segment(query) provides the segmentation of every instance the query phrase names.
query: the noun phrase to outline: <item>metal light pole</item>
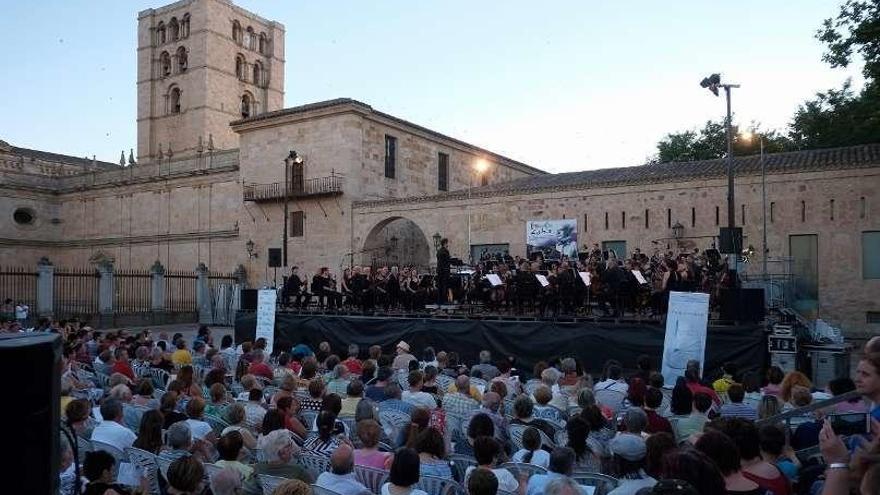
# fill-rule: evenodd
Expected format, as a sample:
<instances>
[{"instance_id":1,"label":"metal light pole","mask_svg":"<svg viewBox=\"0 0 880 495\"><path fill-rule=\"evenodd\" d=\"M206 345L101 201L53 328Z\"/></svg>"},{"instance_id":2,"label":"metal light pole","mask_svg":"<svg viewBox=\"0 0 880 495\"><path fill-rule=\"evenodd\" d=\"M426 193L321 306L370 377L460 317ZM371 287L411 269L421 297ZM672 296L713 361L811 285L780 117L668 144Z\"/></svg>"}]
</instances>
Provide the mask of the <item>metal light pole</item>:
<instances>
[{"instance_id":1,"label":"metal light pole","mask_svg":"<svg viewBox=\"0 0 880 495\"><path fill-rule=\"evenodd\" d=\"M763 135L758 134L760 149L759 159L761 167L762 181L762 217L763 223L762 250L762 275L765 282L767 278L767 258L768 254L767 239L767 224L766 201L766 169L764 159L764 146Z\"/></svg>"},{"instance_id":2,"label":"metal light pole","mask_svg":"<svg viewBox=\"0 0 880 495\"><path fill-rule=\"evenodd\" d=\"M733 136L731 102L731 89L740 87L740 84L721 84L720 74L713 74L700 82L701 86L708 89L717 96L719 96L718 88L723 88L725 92L726 102L726 121L727 155L726 159L727 165L728 192L727 190L728 229L732 237L733 251L738 254L741 249L741 245L737 245L737 241L741 242L741 238L738 239L734 231L735 227L735 208L734 185L733 152L732 148Z\"/></svg>"}]
</instances>

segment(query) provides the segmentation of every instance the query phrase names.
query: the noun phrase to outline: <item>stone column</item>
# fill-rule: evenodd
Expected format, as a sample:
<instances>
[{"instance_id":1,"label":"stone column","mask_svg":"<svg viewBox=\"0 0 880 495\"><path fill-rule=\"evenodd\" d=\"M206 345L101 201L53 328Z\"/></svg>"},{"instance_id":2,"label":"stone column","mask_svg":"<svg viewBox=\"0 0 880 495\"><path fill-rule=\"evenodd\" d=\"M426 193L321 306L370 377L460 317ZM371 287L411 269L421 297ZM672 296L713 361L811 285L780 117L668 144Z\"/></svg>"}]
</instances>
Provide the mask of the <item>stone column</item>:
<instances>
[{"instance_id":1,"label":"stone column","mask_svg":"<svg viewBox=\"0 0 880 495\"><path fill-rule=\"evenodd\" d=\"M209 272L207 266L200 262L196 269L197 278L196 285L196 298L199 322L203 324L212 324L211 298L208 277Z\"/></svg>"},{"instance_id":2,"label":"stone column","mask_svg":"<svg viewBox=\"0 0 880 495\"><path fill-rule=\"evenodd\" d=\"M54 266L45 256L39 260L37 267L37 305L36 312L38 316L52 316L54 309Z\"/></svg>"},{"instance_id":3,"label":"stone column","mask_svg":"<svg viewBox=\"0 0 880 495\"><path fill-rule=\"evenodd\" d=\"M114 267L112 262L108 261L104 261L98 265L97 269L100 275L99 284L99 313L104 314L113 314L114 295L115 291L114 282Z\"/></svg>"},{"instance_id":4,"label":"stone column","mask_svg":"<svg viewBox=\"0 0 880 495\"><path fill-rule=\"evenodd\" d=\"M164 279L165 269L157 259L150 269L151 279L151 310L155 313L160 313L165 311L165 286Z\"/></svg>"}]
</instances>

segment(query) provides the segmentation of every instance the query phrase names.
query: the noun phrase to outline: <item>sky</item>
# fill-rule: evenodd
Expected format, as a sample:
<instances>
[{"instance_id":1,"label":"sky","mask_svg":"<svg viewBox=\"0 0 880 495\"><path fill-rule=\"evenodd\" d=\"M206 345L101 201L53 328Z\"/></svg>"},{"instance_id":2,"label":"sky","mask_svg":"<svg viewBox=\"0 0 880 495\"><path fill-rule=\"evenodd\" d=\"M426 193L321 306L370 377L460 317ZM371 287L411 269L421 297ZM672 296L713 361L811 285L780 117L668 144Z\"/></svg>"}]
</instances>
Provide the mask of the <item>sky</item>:
<instances>
[{"instance_id":1,"label":"sky","mask_svg":"<svg viewBox=\"0 0 880 495\"><path fill-rule=\"evenodd\" d=\"M732 95L736 123L760 122L764 129L784 129L799 104L819 91L839 86L849 76L860 86L859 68L832 69L821 61L823 47L813 36L823 19L836 15L840 0L741 0L737 2L628 0L485 1L239 0L234 3L286 26L285 107L341 97L351 97L380 110L553 173L642 164L656 153L656 144L667 133L697 128L724 115L724 101L698 86L701 78L720 71L723 81L742 84ZM0 138L12 145L118 162L120 150L136 147L136 12L162 4L138 0L0 0L0 38L6 57L0 84Z\"/></svg>"}]
</instances>

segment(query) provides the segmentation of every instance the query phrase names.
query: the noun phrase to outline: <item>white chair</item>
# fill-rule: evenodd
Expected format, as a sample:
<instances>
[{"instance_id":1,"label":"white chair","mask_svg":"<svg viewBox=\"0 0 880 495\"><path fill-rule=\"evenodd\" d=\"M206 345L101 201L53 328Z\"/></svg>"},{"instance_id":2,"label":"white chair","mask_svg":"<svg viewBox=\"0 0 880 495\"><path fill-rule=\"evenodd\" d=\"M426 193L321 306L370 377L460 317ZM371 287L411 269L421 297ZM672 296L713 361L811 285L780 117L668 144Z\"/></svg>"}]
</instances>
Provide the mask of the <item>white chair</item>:
<instances>
[{"instance_id":1,"label":"white chair","mask_svg":"<svg viewBox=\"0 0 880 495\"><path fill-rule=\"evenodd\" d=\"M516 462L508 462L498 466L509 471L513 474L514 478L519 479L521 474L525 474L528 479L533 475L538 474L547 474L547 469L540 466L528 463Z\"/></svg>"},{"instance_id":2,"label":"white chair","mask_svg":"<svg viewBox=\"0 0 880 495\"><path fill-rule=\"evenodd\" d=\"M203 420L209 424L217 437L219 438L223 430L229 426L230 426L228 422L221 418L217 416L208 414L203 414Z\"/></svg>"},{"instance_id":3,"label":"white chair","mask_svg":"<svg viewBox=\"0 0 880 495\"><path fill-rule=\"evenodd\" d=\"M298 458L298 463L309 472L313 479L316 479L323 472L330 470L330 466L329 459L325 457L311 454L303 454Z\"/></svg>"},{"instance_id":4,"label":"white chair","mask_svg":"<svg viewBox=\"0 0 880 495\"><path fill-rule=\"evenodd\" d=\"M282 482L286 481L286 478L262 474L258 475L258 480L263 491L264 495L271 495L275 490Z\"/></svg>"},{"instance_id":5,"label":"white chair","mask_svg":"<svg viewBox=\"0 0 880 495\"><path fill-rule=\"evenodd\" d=\"M595 398L597 403L606 406L612 410L615 417L619 411L623 408L623 402L626 397L624 393L620 391L611 389L602 389L594 391Z\"/></svg>"},{"instance_id":6,"label":"white chair","mask_svg":"<svg viewBox=\"0 0 880 495\"><path fill-rule=\"evenodd\" d=\"M463 486L454 480L437 476L433 476L425 475L420 477L418 482L415 487L424 491L429 495L463 495L466 493Z\"/></svg>"},{"instance_id":7,"label":"white chair","mask_svg":"<svg viewBox=\"0 0 880 495\"><path fill-rule=\"evenodd\" d=\"M130 460L140 471L143 477L147 479L149 488L150 495L161 495L159 479L159 469L156 455L138 448L132 447L128 447L126 452Z\"/></svg>"},{"instance_id":8,"label":"white chair","mask_svg":"<svg viewBox=\"0 0 880 495\"><path fill-rule=\"evenodd\" d=\"M91 441L93 451L104 451L109 453L113 456L117 463L124 462L128 461L127 455L121 450L115 446L101 441L95 440Z\"/></svg>"},{"instance_id":9,"label":"white chair","mask_svg":"<svg viewBox=\"0 0 880 495\"><path fill-rule=\"evenodd\" d=\"M461 454L449 454L448 458L452 464L452 469L455 479L461 483L463 483L465 478L466 472L468 467L475 467L478 465L476 459L470 456Z\"/></svg>"},{"instance_id":10,"label":"white chair","mask_svg":"<svg viewBox=\"0 0 880 495\"><path fill-rule=\"evenodd\" d=\"M382 485L387 481L389 475L388 471L381 470L360 466L355 466L354 471L355 477L374 494L380 494Z\"/></svg>"},{"instance_id":11,"label":"white chair","mask_svg":"<svg viewBox=\"0 0 880 495\"><path fill-rule=\"evenodd\" d=\"M312 495L341 495L339 493L329 489L318 486L313 484L310 487L312 491Z\"/></svg>"},{"instance_id":12,"label":"white chair","mask_svg":"<svg viewBox=\"0 0 880 495\"><path fill-rule=\"evenodd\" d=\"M153 387L165 390L170 379L169 373L162 369L158 368L150 368L150 374L153 381Z\"/></svg>"},{"instance_id":13,"label":"white chair","mask_svg":"<svg viewBox=\"0 0 880 495\"><path fill-rule=\"evenodd\" d=\"M611 476L598 473L588 473L575 471L570 477L578 484L584 486L590 486L595 487L594 495L604 495L616 488L619 484L619 480Z\"/></svg>"},{"instance_id":14,"label":"white chair","mask_svg":"<svg viewBox=\"0 0 880 495\"><path fill-rule=\"evenodd\" d=\"M388 438L395 441L402 430L408 427L411 422L411 417L408 415L402 412L394 410L387 410L379 412L379 420Z\"/></svg>"}]
</instances>

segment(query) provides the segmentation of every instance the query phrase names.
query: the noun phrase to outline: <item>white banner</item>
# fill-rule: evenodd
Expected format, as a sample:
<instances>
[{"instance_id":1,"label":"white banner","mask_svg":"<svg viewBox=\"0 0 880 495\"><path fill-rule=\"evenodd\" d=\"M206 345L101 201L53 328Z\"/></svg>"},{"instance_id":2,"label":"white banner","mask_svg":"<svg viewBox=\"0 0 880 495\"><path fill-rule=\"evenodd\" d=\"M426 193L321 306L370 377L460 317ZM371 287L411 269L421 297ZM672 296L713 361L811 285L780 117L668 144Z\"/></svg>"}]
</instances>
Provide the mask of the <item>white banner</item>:
<instances>
[{"instance_id":1,"label":"white banner","mask_svg":"<svg viewBox=\"0 0 880 495\"><path fill-rule=\"evenodd\" d=\"M260 289L258 293L257 315L256 332L255 339L261 338L265 338L267 343L266 350L271 355L273 348L275 331L274 330L277 293L275 289Z\"/></svg>"},{"instance_id":2,"label":"white banner","mask_svg":"<svg viewBox=\"0 0 880 495\"><path fill-rule=\"evenodd\" d=\"M562 219L560 220L542 220L528 221L526 227L526 248L527 256L531 259L532 253L540 252L545 260L558 259L563 256L576 260L578 256L577 235L577 221L573 219Z\"/></svg>"},{"instance_id":3,"label":"white banner","mask_svg":"<svg viewBox=\"0 0 880 495\"><path fill-rule=\"evenodd\" d=\"M673 387L679 375L683 377L688 360L698 360L702 368L704 362L709 305L709 295L704 293L671 292L668 310L661 372L664 378L665 387Z\"/></svg>"}]
</instances>

